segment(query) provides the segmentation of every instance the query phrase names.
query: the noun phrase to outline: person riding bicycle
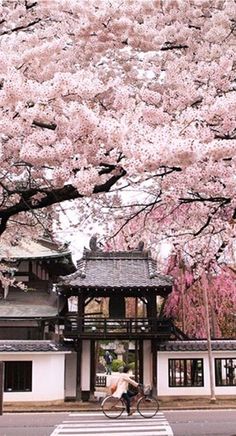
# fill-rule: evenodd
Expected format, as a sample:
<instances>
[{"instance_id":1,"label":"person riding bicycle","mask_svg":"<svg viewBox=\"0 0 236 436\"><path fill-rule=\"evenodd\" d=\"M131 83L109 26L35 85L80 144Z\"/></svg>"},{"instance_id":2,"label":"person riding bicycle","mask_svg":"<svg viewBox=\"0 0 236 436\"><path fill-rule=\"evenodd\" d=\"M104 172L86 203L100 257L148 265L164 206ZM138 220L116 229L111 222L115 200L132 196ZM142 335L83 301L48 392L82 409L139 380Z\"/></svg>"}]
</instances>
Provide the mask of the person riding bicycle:
<instances>
[{"instance_id":1,"label":"person riding bicycle","mask_svg":"<svg viewBox=\"0 0 236 436\"><path fill-rule=\"evenodd\" d=\"M125 400L126 408L128 416L132 415L133 412L130 409L130 399L137 394L129 390L128 389L128 385L130 384L136 387L140 386L140 384L131 378L130 378L128 374L127 374L129 370L128 366L124 366L123 371L120 375L117 381L116 389L112 395L113 396L117 398L122 398Z\"/></svg>"}]
</instances>

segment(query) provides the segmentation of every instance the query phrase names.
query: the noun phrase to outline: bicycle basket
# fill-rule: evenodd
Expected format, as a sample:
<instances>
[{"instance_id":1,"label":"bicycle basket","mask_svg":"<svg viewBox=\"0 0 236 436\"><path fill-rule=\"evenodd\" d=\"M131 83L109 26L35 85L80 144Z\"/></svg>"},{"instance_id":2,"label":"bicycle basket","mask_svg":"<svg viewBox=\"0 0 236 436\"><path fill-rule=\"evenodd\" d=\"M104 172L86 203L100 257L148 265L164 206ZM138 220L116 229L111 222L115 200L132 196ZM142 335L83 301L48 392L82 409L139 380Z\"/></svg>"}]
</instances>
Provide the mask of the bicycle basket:
<instances>
[{"instance_id":1,"label":"bicycle basket","mask_svg":"<svg viewBox=\"0 0 236 436\"><path fill-rule=\"evenodd\" d=\"M145 387L144 385L143 393L144 391L144 395L150 395L151 390L151 386L150 385L146 385Z\"/></svg>"}]
</instances>

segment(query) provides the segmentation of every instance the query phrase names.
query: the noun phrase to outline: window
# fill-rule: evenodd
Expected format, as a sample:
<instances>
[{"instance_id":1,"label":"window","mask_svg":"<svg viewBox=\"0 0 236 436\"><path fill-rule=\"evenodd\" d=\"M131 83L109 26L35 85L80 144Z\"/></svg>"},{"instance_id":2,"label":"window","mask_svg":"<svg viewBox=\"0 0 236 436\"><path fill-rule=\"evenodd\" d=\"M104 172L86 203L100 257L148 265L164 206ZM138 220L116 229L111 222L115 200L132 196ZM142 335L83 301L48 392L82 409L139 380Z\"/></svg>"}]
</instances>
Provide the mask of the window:
<instances>
[{"instance_id":1,"label":"window","mask_svg":"<svg viewBox=\"0 0 236 436\"><path fill-rule=\"evenodd\" d=\"M169 387L199 387L203 386L203 359L169 359Z\"/></svg>"},{"instance_id":2,"label":"window","mask_svg":"<svg viewBox=\"0 0 236 436\"><path fill-rule=\"evenodd\" d=\"M4 388L4 392L15 392L32 391L32 361L6 361L5 364Z\"/></svg>"},{"instance_id":3,"label":"window","mask_svg":"<svg viewBox=\"0 0 236 436\"><path fill-rule=\"evenodd\" d=\"M236 358L216 358L215 361L215 370L216 386L235 386L236 384Z\"/></svg>"}]
</instances>

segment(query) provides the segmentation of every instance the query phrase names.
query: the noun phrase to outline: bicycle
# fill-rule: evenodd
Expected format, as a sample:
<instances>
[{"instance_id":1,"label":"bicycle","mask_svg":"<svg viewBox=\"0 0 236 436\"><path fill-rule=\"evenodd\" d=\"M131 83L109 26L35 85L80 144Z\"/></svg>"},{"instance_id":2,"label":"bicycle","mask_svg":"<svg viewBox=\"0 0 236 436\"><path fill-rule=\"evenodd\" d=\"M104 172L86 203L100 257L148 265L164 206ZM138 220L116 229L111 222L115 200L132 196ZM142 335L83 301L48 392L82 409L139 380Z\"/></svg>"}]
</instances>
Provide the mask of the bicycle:
<instances>
[{"instance_id":1,"label":"bicycle","mask_svg":"<svg viewBox=\"0 0 236 436\"><path fill-rule=\"evenodd\" d=\"M151 418L155 416L159 410L159 404L158 400L150 395L150 386L142 387L144 386L140 387L139 386L139 390L137 394L131 398L131 406L133 409L133 403L137 403L135 405L136 409L140 415L144 418ZM112 419L115 419L120 417L126 409L126 405L124 399L115 397L111 395L107 395L104 399L102 403L102 410L105 416Z\"/></svg>"}]
</instances>

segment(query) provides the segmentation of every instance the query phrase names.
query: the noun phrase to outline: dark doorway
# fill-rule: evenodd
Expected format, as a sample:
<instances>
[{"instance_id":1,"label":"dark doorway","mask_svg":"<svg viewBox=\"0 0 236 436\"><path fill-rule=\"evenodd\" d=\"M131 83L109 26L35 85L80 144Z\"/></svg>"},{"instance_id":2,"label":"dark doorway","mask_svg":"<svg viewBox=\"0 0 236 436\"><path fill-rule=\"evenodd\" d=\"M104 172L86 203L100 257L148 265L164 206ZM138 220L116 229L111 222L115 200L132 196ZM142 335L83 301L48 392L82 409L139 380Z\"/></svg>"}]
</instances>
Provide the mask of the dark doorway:
<instances>
[{"instance_id":1,"label":"dark doorway","mask_svg":"<svg viewBox=\"0 0 236 436\"><path fill-rule=\"evenodd\" d=\"M118 295L113 295L115 296L111 296L109 300L109 317L112 318L124 318L126 317L125 298Z\"/></svg>"}]
</instances>

